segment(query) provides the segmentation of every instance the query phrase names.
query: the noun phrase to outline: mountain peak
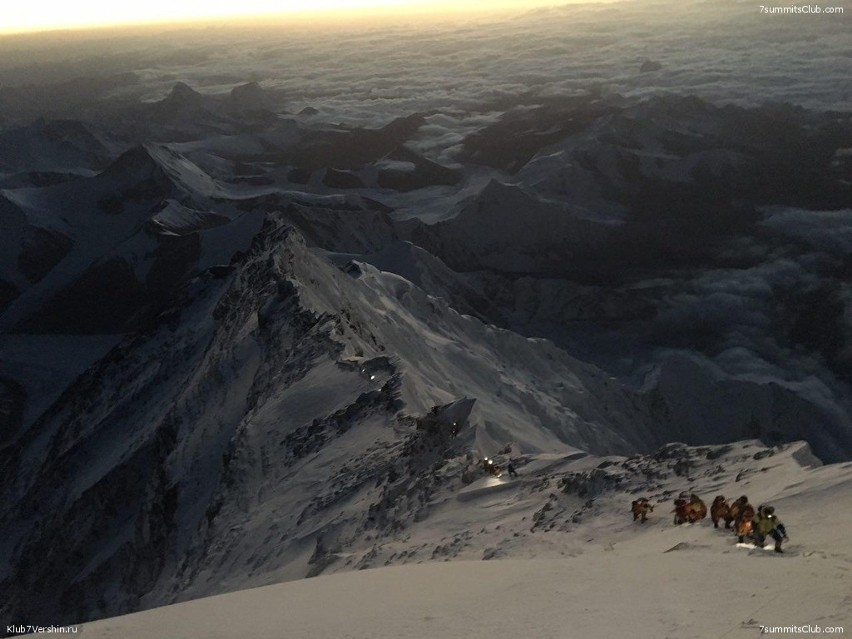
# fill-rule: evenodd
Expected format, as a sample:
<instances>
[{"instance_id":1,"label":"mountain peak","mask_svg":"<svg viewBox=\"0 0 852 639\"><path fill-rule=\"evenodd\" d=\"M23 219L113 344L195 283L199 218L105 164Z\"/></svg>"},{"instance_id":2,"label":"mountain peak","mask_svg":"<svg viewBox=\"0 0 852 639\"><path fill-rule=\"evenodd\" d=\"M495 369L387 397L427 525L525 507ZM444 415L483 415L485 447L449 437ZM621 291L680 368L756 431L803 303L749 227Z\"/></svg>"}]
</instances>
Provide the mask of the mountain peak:
<instances>
[{"instance_id":1,"label":"mountain peak","mask_svg":"<svg viewBox=\"0 0 852 639\"><path fill-rule=\"evenodd\" d=\"M229 96L232 106L239 110L248 110L252 111L263 110L272 110L274 105L272 101L266 92L257 81L253 81L248 83L236 86L231 90Z\"/></svg>"},{"instance_id":2,"label":"mountain peak","mask_svg":"<svg viewBox=\"0 0 852 639\"><path fill-rule=\"evenodd\" d=\"M152 144L141 144L133 147L124 153L104 171L103 175L133 182L150 179L177 187L183 191L197 195L210 196L220 194L221 189L210 176L184 156L164 146Z\"/></svg>"},{"instance_id":3,"label":"mountain peak","mask_svg":"<svg viewBox=\"0 0 852 639\"><path fill-rule=\"evenodd\" d=\"M181 81L176 82L171 91L169 97L199 96L202 95L186 83Z\"/></svg>"},{"instance_id":4,"label":"mountain peak","mask_svg":"<svg viewBox=\"0 0 852 639\"><path fill-rule=\"evenodd\" d=\"M198 107L204 97L185 82L179 81L173 87L168 96L159 102L159 104L177 108Z\"/></svg>"},{"instance_id":5,"label":"mountain peak","mask_svg":"<svg viewBox=\"0 0 852 639\"><path fill-rule=\"evenodd\" d=\"M161 168L159 164L152 153L153 144L138 144L125 151L106 169L105 173L115 174L116 173L130 173L139 174L149 172Z\"/></svg>"}]
</instances>

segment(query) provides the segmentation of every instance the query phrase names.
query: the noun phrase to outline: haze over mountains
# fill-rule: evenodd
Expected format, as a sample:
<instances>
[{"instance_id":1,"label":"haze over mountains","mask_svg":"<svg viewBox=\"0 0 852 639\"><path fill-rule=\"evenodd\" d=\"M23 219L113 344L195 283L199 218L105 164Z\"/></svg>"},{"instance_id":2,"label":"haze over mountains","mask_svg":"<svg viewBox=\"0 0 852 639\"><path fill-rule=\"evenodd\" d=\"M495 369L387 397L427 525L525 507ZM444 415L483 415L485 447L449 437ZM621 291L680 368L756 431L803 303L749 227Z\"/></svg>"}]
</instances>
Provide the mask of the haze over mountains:
<instances>
[{"instance_id":1,"label":"haze over mountains","mask_svg":"<svg viewBox=\"0 0 852 639\"><path fill-rule=\"evenodd\" d=\"M49 41L23 36L0 40L0 534L2 616L44 624L83 621L259 584L412 559L413 549L461 532L462 490L481 481L471 462L500 452L533 465L594 455L644 456L673 441L708 447L751 439L797 453L799 462L844 462L852 456L852 114L848 109L850 44L847 17L767 18L744 4L686 3L560 6L490 22L301 33L285 30L175 29L126 35L63 36L61 59ZM642 490L666 499L675 486L639 483L617 488L611 503ZM505 543L506 556L524 552L524 544ZM792 462L777 471L777 483L795 471ZM438 505L458 501L444 521ZM494 518L475 515L463 530Z\"/></svg>"}]
</instances>

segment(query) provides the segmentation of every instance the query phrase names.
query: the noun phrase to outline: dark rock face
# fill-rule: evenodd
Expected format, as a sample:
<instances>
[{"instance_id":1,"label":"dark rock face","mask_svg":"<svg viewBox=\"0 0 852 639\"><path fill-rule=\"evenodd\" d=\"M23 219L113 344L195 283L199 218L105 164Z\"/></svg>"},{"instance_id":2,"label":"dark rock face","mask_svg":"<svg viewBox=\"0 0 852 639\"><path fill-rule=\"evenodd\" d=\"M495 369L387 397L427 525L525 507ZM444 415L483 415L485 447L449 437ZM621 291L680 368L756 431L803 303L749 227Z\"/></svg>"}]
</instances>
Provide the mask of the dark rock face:
<instances>
[{"instance_id":1,"label":"dark rock face","mask_svg":"<svg viewBox=\"0 0 852 639\"><path fill-rule=\"evenodd\" d=\"M92 267L73 283L54 296L36 312L18 325L17 331L32 333L100 334L121 332L132 320L137 310L144 305L145 293L143 284L137 280L131 267L122 259L114 258Z\"/></svg>"},{"instance_id":2,"label":"dark rock face","mask_svg":"<svg viewBox=\"0 0 852 639\"><path fill-rule=\"evenodd\" d=\"M167 109L192 109L200 107L203 101L203 96L187 84L183 82L177 82L173 87L169 95L160 102L164 110Z\"/></svg>"},{"instance_id":3,"label":"dark rock face","mask_svg":"<svg viewBox=\"0 0 852 639\"><path fill-rule=\"evenodd\" d=\"M260 85L256 82L252 82L232 88L229 95L230 101L230 107L237 112L254 112L267 110L271 110L274 106L272 101Z\"/></svg>"},{"instance_id":4,"label":"dark rock face","mask_svg":"<svg viewBox=\"0 0 852 639\"><path fill-rule=\"evenodd\" d=\"M288 180L294 183L303 185L307 184L310 179L312 172L306 169L296 168L291 168L288 173Z\"/></svg>"},{"instance_id":5,"label":"dark rock face","mask_svg":"<svg viewBox=\"0 0 852 639\"><path fill-rule=\"evenodd\" d=\"M289 155L293 164L301 168L314 171L325 167L344 170L349 169L354 170L380 159L408 140L425 122L423 116L415 115L397 119L380 129L327 130L315 132L296 144Z\"/></svg>"},{"instance_id":6,"label":"dark rock face","mask_svg":"<svg viewBox=\"0 0 852 639\"><path fill-rule=\"evenodd\" d=\"M40 118L29 125L0 132L0 169L16 172L32 172L32 181L46 183L56 179L48 176L66 171L79 171L83 169L100 170L108 164L110 157L108 149L94 133L83 123L73 120L47 120Z\"/></svg>"},{"instance_id":7,"label":"dark rock face","mask_svg":"<svg viewBox=\"0 0 852 639\"><path fill-rule=\"evenodd\" d=\"M64 258L71 248L72 244L71 240L60 233L48 231L40 228L36 228L31 239L25 244L23 250L18 257L18 268L30 282L35 283L39 281Z\"/></svg>"},{"instance_id":8,"label":"dark rock face","mask_svg":"<svg viewBox=\"0 0 852 639\"><path fill-rule=\"evenodd\" d=\"M110 258L93 266L50 299L35 313L19 324L18 330L29 333L53 333L87 335L121 333L137 329L168 304L172 297L193 274L199 256L200 242L197 233L184 236L158 236L158 245L151 257L151 264L145 279L141 281L136 277L130 264L118 257Z\"/></svg>"},{"instance_id":9,"label":"dark rock face","mask_svg":"<svg viewBox=\"0 0 852 639\"><path fill-rule=\"evenodd\" d=\"M9 189L50 186L67 182L72 180L79 179L79 176L71 173L43 171L27 171L6 176L0 179L0 188Z\"/></svg>"},{"instance_id":10,"label":"dark rock face","mask_svg":"<svg viewBox=\"0 0 852 639\"><path fill-rule=\"evenodd\" d=\"M591 96L562 100L535 108L509 111L495 124L465 138L461 159L501 169L511 174L515 173L528 163L539 150L587 127L596 119L614 111L613 107L604 104Z\"/></svg>"},{"instance_id":11,"label":"dark rock face","mask_svg":"<svg viewBox=\"0 0 852 639\"><path fill-rule=\"evenodd\" d=\"M377 178L377 182L380 187L405 192L427 187L444 185L451 186L458 184L462 179L463 175L461 171L448 168L439 164L426 159L403 146L396 149L384 158L392 163L398 163L411 166L404 168L380 168Z\"/></svg>"},{"instance_id":12,"label":"dark rock face","mask_svg":"<svg viewBox=\"0 0 852 639\"><path fill-rule=\"evenodd\" d=\"M323 178L323 184L332 188L343 189L352 189L363 188L364 184L360 178L352 172L333 169L327 169Z\"/></svg>"},{"instance_id":13,"label":"dark rock face","mask_svg":"<svg viewBox=\"0 0 852 639\"><path fill-rule=\"evenodd\" d=\"M0 447L17 432L21 426L27 401L27 395L23 387L13 380L0 377Z\"/></svg>"},{"instance_id":14,"label":"dark rock face","mask_svg":"<svg viewBox=\"0 0 852 639\"><path fill-rule=\"evenodd\" d=\"M0 312L4 311L12 301L13 301L20 295L20 291L12 284L3 280L0 280Z\"/></svg>"}]
</instances>

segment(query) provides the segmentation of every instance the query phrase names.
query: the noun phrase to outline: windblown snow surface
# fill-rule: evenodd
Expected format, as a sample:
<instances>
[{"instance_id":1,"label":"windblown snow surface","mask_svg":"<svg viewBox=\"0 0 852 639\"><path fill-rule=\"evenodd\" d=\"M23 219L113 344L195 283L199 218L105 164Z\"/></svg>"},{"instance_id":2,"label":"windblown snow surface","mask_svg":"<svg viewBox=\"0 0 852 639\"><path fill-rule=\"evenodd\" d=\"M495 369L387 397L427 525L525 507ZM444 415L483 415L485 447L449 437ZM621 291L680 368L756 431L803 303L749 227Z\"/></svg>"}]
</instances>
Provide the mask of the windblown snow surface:
<instances>
[{"instance_id":1,"label":"windblown snow surface","mask_svg":"<svg viewBox=\"0 0 852 639\"><path fill-rule=\"evenodd\" d=\"M402 553L404 565L337 574L232 593L87 624L80 629L87 637L142 639L150 637L229 639L317 638L407 638L525 636L559 639L656 638L752 638L767 634L829 634L852 625L852 545L847 531L852 522L848 504L852 502L852 464L820 466L803 443L772 450L748 441L721 447L691 448L673 444L648 457L526 456L517 479L484 477L466 486L444 491L428 524L412 530ZM754 503L773 502L791 537L783 555L737 544L732 532L714 528L709 519L696 524L673 526L670 496L688 486L706 497L746 493ZM632 521L628 504L639 494L649 495L656 508L645 524ZM369 567L395 562L396 554L387 549L370 558ZM363 557L341 554L334 561L356 565ZM671 470L683 467L681 477Z\"/></svg>"}]
</instances>

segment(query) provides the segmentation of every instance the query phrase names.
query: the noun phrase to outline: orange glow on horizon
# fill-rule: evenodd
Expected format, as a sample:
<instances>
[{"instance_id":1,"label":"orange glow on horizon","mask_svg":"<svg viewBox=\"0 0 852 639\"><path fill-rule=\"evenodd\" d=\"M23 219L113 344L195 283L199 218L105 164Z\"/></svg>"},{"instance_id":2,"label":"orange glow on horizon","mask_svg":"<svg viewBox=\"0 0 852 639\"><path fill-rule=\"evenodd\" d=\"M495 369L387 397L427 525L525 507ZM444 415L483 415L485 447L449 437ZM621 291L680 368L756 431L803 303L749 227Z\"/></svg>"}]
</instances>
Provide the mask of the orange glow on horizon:
<instances>
[{"instance_id":1,"label":"orange glow on horizon","mask_svg":"<svg viewBox=\"0 0 852 639\"><path fill-rule=\"evenodd\" d=\"M553 0L459 0L455 2L419 0L209 0L202 2L195 0L146 0L142 2L116 0L108 5L102 0L69 0L34 3L18 2L4 4L0 13L0 34L26 33L43 31L154 24L219 21L223 19L247 20L265 16L287 20L347 19L352 17L422 15L438 17L462 13L489 13L512 9L521 10L556 4Z\"/></svg>"}]
</instances>

